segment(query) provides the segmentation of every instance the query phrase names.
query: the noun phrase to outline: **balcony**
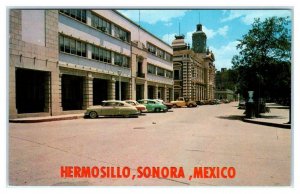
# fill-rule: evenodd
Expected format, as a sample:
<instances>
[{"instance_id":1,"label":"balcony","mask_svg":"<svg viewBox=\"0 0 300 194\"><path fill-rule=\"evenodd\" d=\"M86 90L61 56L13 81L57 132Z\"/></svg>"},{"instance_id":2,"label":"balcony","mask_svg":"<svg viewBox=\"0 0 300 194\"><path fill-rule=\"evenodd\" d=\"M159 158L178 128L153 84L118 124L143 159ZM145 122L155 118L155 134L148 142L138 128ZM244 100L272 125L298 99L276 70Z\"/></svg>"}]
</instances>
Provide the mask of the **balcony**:
<instances>
[{"instance_id":1,"label":"balcony","mask_svg":"<svg viewBox=\"0 0 300 194\"><path fill-rule=\"evenodd\" d=\"M145 73L139 72L137 72L137 77L144 78L145 78Z\"/></svg>"}]
</instances>

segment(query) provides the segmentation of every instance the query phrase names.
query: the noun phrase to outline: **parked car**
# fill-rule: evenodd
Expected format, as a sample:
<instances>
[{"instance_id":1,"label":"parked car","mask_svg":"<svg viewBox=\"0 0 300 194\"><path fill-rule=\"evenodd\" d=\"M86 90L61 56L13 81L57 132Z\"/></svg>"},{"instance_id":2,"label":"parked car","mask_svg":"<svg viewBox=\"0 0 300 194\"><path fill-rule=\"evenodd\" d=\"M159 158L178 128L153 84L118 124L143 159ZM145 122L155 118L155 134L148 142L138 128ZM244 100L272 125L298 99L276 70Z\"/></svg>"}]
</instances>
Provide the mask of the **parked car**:
<instances>
[{"instance_id":1,"label":"parked car","mask_svg":"<svg viewBox=\"0 0 300 194\"><path fill-rule=\"evenodd\" d=\"M87 116L91 118L96 118L100 116L115 116L134 117L138 117L139 112L138 111L135 107L129 104L122 101L119 101L111 100L109 101L104 101L103 100L102 105L88 107L85 113L85 116Z\"/></svg>"},{"instance_id":2,"label":"parked car","mask_svg":"<svg viewBox=\"0 0 300 194\"><path fill-rule=\"evenodd\" d=\"M167 112L168 108L163 104L159 102L155 101L157 100L144 99L142 100L138 100L139 103L145 105L147 109L148 112L159 112L164 111L162 112Z\"/></svg>"},{"instance_id":3,"label":"parked car","mask_svg":"<svg viewBox=\"0 0 300 194\"><path fill-rule=\"evenodd\" d=\"M169 102L173 104L173 107L186 107L184 106L189 107L197 107L197 106L196 102L186 99L184 97L180 97L175 101L174 101Z\"/></svg>"},{"instance_id":4,"label":"parked car","mask_svg":"<svg viewBox=\"0 0 300 194\"><path fill-rule=\"evenodd\" d=\"M213 99L212 102L213 105L220 104L221 104L221 101L218 99Z\"/></svg>"},{"instance_id":5,"label":"parked car","mask_svg":"<svg viewBox=\"0 0 300 194\"><path fill-rule=\"evenodd\" d=\"M160 99L153 99L165 105L165 107L166 105L168 109L172 109L173 105L172 103L166 102Z\"/></svg>"},{"instance_id":6,"label":"parked car","mask_svg":"<svg viewBox=\"0 0 300 194\"><path fill-rule=\"evenodd\" d=\"M140 113L140 114L144 112L147 112L147 110L146 106L141 104L134 100L125 100L125 102L134 106L135 108L136 106L136 108Z\"/></svg>"}]
</instances>

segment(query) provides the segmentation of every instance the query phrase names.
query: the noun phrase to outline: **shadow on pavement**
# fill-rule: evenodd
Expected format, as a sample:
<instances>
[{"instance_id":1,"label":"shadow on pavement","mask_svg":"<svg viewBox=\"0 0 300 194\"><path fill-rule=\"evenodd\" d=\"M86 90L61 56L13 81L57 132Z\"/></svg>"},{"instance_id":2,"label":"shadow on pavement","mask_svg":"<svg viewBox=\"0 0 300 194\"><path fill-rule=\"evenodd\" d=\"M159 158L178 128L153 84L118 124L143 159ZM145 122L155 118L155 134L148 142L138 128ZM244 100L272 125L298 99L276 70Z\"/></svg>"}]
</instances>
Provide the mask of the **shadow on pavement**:
<instances>
[{"instance_id":1,"label":"shadow on pavement","mask_svg":"<svg viewBox=\"0 0 300 194\"><path fill-rule=\"evenodd\" d=\"M241 120L242 121L244 117L245 116L239 115L230 115L226 116L219 116L215 118L217 118L231 120Z\"/></svg>"}]
</instances>

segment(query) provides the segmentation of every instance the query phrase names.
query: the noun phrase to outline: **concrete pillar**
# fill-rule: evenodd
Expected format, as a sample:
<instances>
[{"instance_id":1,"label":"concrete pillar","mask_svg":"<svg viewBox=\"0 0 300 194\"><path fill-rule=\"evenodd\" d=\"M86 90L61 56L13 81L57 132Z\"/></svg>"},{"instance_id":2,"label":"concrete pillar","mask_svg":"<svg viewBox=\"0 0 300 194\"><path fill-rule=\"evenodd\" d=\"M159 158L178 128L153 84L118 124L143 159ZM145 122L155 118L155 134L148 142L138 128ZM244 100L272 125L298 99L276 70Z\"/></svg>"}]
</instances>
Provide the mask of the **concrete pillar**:
<instances>
[{"instance_id":1,"label":"concrete pillar","mask_svg":"<svg viewBox=\"0 0 300 194\"><path fill-rule=\"evenodd\" d=\"M158 85L155 85L154 90L154 98L157 99L158 97Z\"/></svg>"},{"instance_id":2,"label":"concrete pillar","mask_svg":"<svg viewBox=\"0 0 300 194\"><path fill-rule=\"evenodd\" d=\"M51 106L51 74L52 73L48 72L45 77L44 80L45 78L45 101L44 112L49 112L50 114Z\"/></svg>"},{"instance_id":3,"label":"concrete pillar","mask_svg":"<svg viewBox=\"0 0 300 194\"><path fill-rule=\"evenodd\" d=\"M168 89L166 85L165 85L163 89L163 100L166 101L167 101Z\"/></svg>"},{"instance_id":4,"label":"concrete pillar","mask_svg":"<svg viewBox=\"0 0 300 194\"><path fill-rule=\"evenodd\" d=\"M145 81L144 86L144 99L147 99L148 97L148 85L147 81Z\"/></svg>"},{"instance_id":5,"label":"concrete pillar","mask_svg":"<svg viewBox=\"0 0 300 194\"><path fill-rule=\"evenodd\" d=\"M170 95L169 93L170 97L170 101L173 101L174 99L174 88L171 88L170 91Z\"/></svg>"},{"instance_id":6,"label":"concrete pillar","mask_svg":"<svg viewBox=\"0 0 300 194\"><path fill-rule=\"evenodd\" d=\"M62 85L61 78L62 74L58 73L58 71L56 72L51 72L51 100L50 98L51 104L51 110L50 115L57 115L61 114L62 110L62 96L61 83Z\"/></svg>"},{"instance_id":7,"label":"concrete pillar","mask_svg":"<svg viewBox=\"0 0 300 194\"><path fill-rule=\"evenodd\" d=\"M136 78L131 78L130 85L131 85L130 90L131 88L131 99L136 100Z\"/></svg>"},{"instance_id":8,"label":"concrete pillar","mask_svg":"<svg viewBox=\"0 0 300 194\"><path fill-rule=\"evenodd\" d=\"M132 91L132 85L131 80L128 82L126 82L126 99L132 99L132 94L131 96L132 92L131 89Z\"/></svg>"},{"instance_id":9,"label":"concrete pillar","mask_svg":"<svg viewBox=\"0 0 300 194\"><path fill-rule=\"evenodd\" d=\"M113 76L111 80L109 80L108 85L108 89L107 87L108 91L108 100L115 100L115 87L116 81L114 77Z\"/></svg>"},{"instance_id":10,"label":"concrete pillar","mask_svg":"<svg viewBox=\"0 0 300 194\"><path fill-rule=\"evenodd\" d=\"M93 78L91 73L88 73L88 76L84 78L84 84L83 93L84 91L83 100L83 109L87 109L86 108L93 105Z\"/></svg>"},{"instance_id":11,"label":"concrete pillar","mask_svg":"<svg viewBox=\"0 0 300 194\"><path fill-rule=\"evenodd\" d=\"M16 100L16 85L15 72L15 68L14 66L10 66L9 71L9 119L12 119L17 118Z\"/></svg>"}]
</instances>

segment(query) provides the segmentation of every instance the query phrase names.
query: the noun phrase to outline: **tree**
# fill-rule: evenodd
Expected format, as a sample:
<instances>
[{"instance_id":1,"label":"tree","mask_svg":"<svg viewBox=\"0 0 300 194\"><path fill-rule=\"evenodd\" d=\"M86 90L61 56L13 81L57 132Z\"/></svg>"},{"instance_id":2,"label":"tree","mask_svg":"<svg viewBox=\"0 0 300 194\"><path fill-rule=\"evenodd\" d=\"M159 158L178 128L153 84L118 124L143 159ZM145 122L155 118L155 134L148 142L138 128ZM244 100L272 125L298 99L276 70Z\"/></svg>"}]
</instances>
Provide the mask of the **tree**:
<instances>
[{"instance_id":1,"label":"tree","mask_svg":"<svg viewBox=\"0 0 300 194\"><path fill-rule=\"evenodd\" d=\"M291 40L290 19L287 17L271 17L262 21L259 19L255 19L252 27L247 34L244 35L237 46L239 53L232 58L233 68L238 73L238 92L247 98L247 91L251 90L254 91L254 99L257 101L260 97L269 100L287 100L290 104L291 94Z\"/></svg>"}]
</instances>

